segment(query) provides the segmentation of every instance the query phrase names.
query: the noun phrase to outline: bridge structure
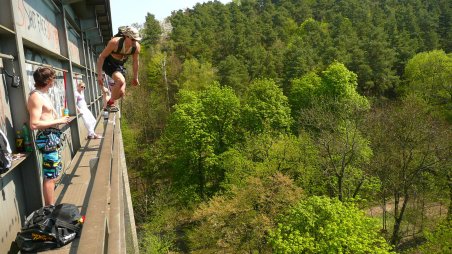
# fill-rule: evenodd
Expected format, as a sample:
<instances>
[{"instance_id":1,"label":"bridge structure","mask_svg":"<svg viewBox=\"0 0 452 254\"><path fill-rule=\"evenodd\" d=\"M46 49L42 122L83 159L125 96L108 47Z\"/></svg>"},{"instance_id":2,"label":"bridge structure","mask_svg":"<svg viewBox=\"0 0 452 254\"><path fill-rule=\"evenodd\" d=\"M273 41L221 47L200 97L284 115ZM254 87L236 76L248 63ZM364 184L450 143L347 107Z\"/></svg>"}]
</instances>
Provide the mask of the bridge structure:
<instances>
[{"instance_id":1,"label":"bridge structure","mask_svg":"<svg viewBox=\"0 0 452 254\"><path fill-rule=\"evenodd\" d=\"M42 165L40 151L18 152L15 144L16 134L23 126L28 124L29 117L26 106L29 94L34 88L33 71L42 66L49 66L55 70L57 76L54 87L48 93L58 113L62 115L65 108L69 110L70 123L60 127L67 137L62 151L63 161L63 169L56 186L57 203L71 203L77 205L86 219L81 235L74 242L59 249L48 252L65 253L138 253L138 247L126 166L124 155L120 125L120 113L111 113L108 120L102 119L102 94L96 80L97 75L96 62L98 56L113 35L109 0L0 0L0 128L6 135L14 153L13 165L8 172L0 175L0 209L0 253L15 253L14 239L24 223L26 216L44 205L42 193ZM87 140L87 131L80 115L77 111L74 93L77 84L83 81L86 85L85 98L92 113L98 119L96 131L104 136L103 140ZM36 133L32 131L30 139L34 140Z\"/></svg>"}]
</instances>

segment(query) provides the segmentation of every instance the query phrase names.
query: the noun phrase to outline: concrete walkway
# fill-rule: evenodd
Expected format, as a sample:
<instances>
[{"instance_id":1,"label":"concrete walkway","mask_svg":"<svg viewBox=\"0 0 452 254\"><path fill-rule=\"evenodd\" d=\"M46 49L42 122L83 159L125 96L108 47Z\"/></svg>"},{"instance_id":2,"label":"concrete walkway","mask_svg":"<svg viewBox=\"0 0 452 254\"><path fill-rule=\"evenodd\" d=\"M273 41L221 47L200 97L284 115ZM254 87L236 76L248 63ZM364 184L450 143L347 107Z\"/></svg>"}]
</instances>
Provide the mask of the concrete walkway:
<instances>
[{"instance_id":1,"label":"concrete walkway","mask_svg":"<svg viewBox=\"0 0 452 254\"><path fill-rule=\"evenodd\" d=\"M70 203L76 205L80 210L82 215L86 214L89 197L93 186L94 178L97 168L96 167L103 139L93 139L91 140L83 140L80 148L73 159L71 164L63 176L62 176L56 189L56 204L65 203ZM71 243L57 249L44 252L47 253L57 254L70 253L76 253L80 237L78 237ZM104 129L103 119L101 117L96 127L96 133L103 135Z\"/></svg>"}]
</instances>

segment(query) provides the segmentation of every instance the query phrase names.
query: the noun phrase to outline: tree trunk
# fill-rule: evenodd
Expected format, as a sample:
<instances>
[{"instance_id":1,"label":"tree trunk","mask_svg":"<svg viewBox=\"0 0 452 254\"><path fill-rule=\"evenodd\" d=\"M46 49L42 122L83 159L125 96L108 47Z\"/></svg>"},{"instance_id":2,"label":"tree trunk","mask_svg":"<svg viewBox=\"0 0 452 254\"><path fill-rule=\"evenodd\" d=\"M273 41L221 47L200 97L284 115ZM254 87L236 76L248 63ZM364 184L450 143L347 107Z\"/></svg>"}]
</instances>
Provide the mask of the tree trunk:
<instances>
[{"instance_id":1,"label":"tree trunk","mask_svg":"<svg viewBox=\"0 0 452 254\"><path fill-rule=\"evenodd\" d=\"M399 214L396 213L396 209L395 207L394 214L395 222L394 224L393 231L391 239L391 244L395 246L399 243L400 239L400 229L401 223L403 219L404 213L407 206L408 200L409 198L408 193L405 192L404 198L403 202L402 207ZM398 206L398 201L399 200L395 201L395 205L397 202L397 208Z\"/></svg>"},{"instance_id":2,"label":"tree trunk","mask_svg":"<svg viewBox=\"0 0 452 254\"><path fill-rule=\"evenodd\" d=\"M339 176L337 177L338 181L338 198L340 201L344 201L343 200L342 185L343 177L341 176Z\"/></svg>"}]
</instances>

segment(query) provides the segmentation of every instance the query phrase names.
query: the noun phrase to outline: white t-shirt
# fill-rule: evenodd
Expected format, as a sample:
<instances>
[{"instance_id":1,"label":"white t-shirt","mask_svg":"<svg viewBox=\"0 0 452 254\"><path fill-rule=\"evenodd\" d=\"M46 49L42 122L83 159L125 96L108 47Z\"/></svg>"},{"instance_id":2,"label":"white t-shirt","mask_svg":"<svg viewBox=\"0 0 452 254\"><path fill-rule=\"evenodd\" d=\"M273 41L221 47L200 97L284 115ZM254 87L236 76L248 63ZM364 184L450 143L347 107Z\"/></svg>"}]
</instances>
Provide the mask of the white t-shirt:
<instances>
[{"instance_id":1,"label":"white t-shirt","mask_svg":"<svg viewBox=\"0 0 452 254\"><path fill-rule=\"evenodd\" d=\"M75 91L75 95L77 107L80 109L84 109L87 108L87 102L86 104L84 93L80 93L77 91Z\"/></svg>"}]
</instances>

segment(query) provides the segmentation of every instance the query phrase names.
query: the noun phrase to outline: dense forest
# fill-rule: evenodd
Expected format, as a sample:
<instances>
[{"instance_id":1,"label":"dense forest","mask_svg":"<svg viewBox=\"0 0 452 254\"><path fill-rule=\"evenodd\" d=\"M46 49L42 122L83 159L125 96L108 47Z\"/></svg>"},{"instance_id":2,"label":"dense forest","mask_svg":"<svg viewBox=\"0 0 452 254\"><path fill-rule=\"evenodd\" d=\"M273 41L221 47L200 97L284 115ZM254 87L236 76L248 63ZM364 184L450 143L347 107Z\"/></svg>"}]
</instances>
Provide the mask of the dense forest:
<instances>
[{"instance_id":1,"label":"dense forest","mask_svg":"<svg viewBox=\"0 0 452 254\"><path fill-rule=\"evenodd\" d=\"M143 35L139 87L129 87L122 105L122 130L142 253L450 253L452 246L452 170L451 162L452 80L452 0L236 0L226 5L216 1L196 5L189 9L176 11L161 24L149 13L144 24L137 24Z\"/></svg>"}]
</instances>

